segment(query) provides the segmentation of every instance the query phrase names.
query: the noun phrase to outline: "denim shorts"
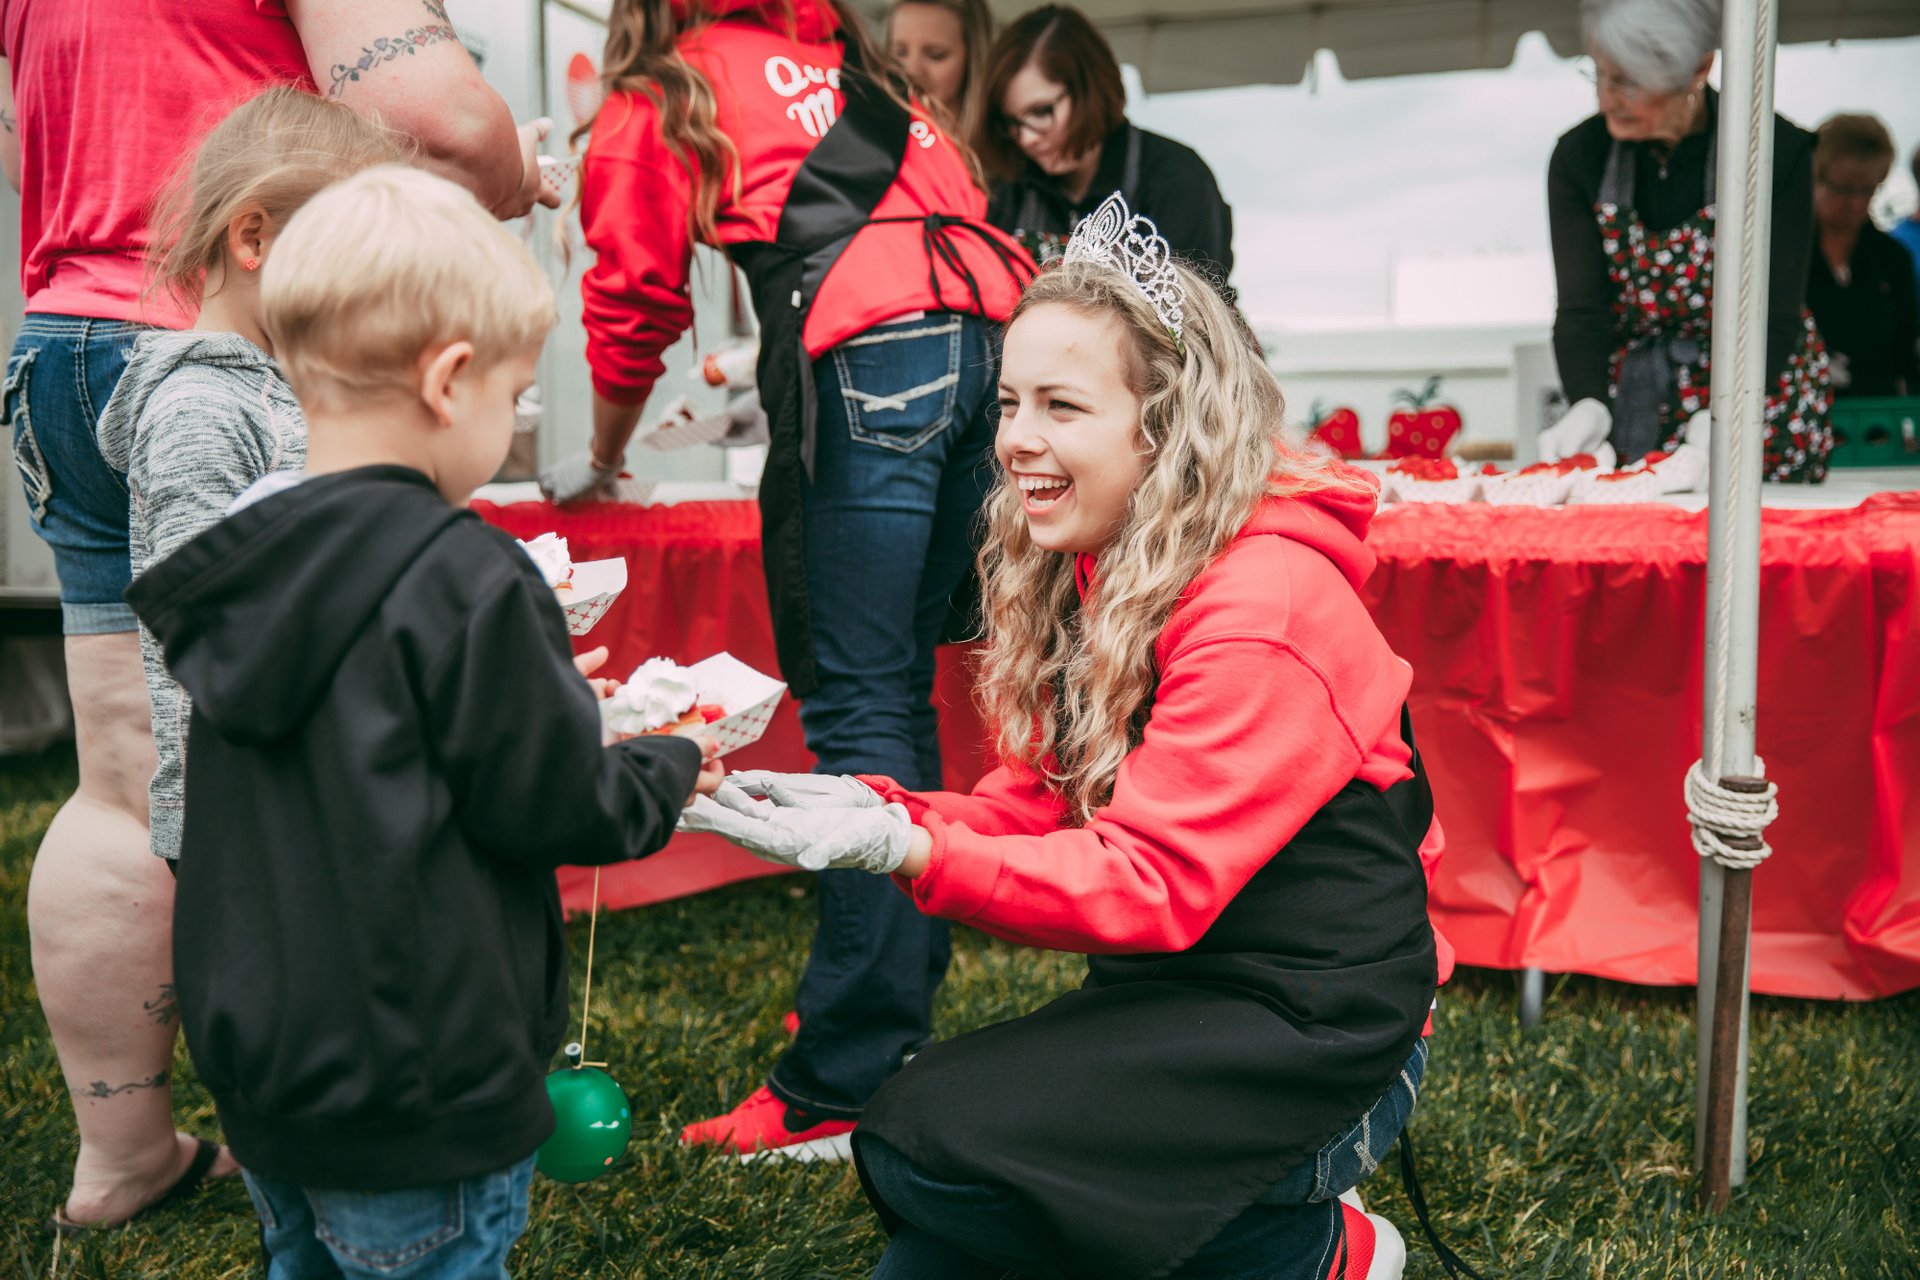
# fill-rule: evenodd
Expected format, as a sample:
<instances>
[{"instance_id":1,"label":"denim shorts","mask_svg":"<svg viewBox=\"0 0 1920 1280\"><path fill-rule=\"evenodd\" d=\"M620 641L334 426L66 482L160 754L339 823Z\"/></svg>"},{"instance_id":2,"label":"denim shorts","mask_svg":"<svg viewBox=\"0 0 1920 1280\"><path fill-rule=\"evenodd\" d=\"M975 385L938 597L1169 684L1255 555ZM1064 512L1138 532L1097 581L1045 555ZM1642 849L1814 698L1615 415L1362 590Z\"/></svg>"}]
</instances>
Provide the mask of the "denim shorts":
<instances>
[{"instance_id":1,"label":"denim shorts","mask_svg":"<svg viewBox=\"0 0 1920 1280\"><path fill-rule=\"evenodd\" d=\"M11 426L11 444L33 528L51 548L60 585L64 632L69 635L108 634L135 631L137 621L122 596L131 580L129 552L129 494L125 476L109 466L100 453L95 434L99 417L126 364L135 340L147 327L133 322L47 314L27 315L10 354L0 395L0 425Z\"/></svg>"},{"instance_id":2,"label":"denim shorts","mask_svg":"<svg viewBox=\"0 0 1920 1280\"><path fill-rule=\"evenodd\" d=\"M533 1156L506 1169L456 1182L385 1192L334 1191L305 1187L243 1174L261 1224L270 1280L373 1280L508 1280L504 1260L527 1225Z\"/></svg>"}]
</instances>

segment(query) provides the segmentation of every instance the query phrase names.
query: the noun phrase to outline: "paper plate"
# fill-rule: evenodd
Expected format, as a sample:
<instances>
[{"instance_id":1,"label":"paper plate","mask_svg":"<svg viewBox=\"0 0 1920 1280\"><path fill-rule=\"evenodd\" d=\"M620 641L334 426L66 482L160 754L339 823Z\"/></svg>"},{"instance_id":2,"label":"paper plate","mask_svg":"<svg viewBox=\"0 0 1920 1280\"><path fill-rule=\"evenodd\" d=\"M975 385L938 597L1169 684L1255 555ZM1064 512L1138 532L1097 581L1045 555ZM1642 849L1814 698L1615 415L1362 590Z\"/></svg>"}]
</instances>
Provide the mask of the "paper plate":
<instances>
[{"instance_id":1,"label":"paper plate","mask_svg":"<svg viewBox=\"0 0 1920 1280\"><path fill-rule=\"evenodd\" d=\"M570 592L555 594L565 612L569 633L575 636L586 635L601 619L627 584L627 566L623 557L574 563Z\"/></svg>"},{"instance_id":2,"label":"paper plate","mask_svg":"<svg viewBox=\"0 0 1920 1280\"><path fill-rule=\"evenodd\" d=\"M1484 501L1496 505L1556 506L1566 502L1578 472L1543 471L1524 475L1515 472L1481 477L1481 490Z\"/></svg>"},{"instance_id":3,"label":"paper plate","mask_svg":"<svg viewBox=\"0 0 1920 1280\"><path fill-rule=\"evenodd\" d=\"M1396 500L1404 502L1461 504L1475 501L1479 495L1481 476L1468 475L1449 480L1418 480L1402 474L1390 475Z\"/></svg>"}]
</instances>

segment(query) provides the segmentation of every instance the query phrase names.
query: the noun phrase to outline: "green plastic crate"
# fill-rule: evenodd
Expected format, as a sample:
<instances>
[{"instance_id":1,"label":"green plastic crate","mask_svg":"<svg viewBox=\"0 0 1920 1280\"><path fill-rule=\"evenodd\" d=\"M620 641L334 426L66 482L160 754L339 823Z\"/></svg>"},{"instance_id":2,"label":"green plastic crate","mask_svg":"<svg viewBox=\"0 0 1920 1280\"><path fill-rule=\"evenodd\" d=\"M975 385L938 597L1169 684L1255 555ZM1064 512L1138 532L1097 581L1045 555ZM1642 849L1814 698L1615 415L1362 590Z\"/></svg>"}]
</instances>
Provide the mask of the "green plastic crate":
<instances>
[{"instance_id":1,"label":"green plastic crate","mask_svg":"<svg viewBox=\"0 0 1920 1280\"><path fill-rule=\"evenodd\" d=\"M1828 461L1831 467L1920 467L1920 397L1888 398L1836 398L1830 414L1836 442Z\"/></svg>"}]
</instances>

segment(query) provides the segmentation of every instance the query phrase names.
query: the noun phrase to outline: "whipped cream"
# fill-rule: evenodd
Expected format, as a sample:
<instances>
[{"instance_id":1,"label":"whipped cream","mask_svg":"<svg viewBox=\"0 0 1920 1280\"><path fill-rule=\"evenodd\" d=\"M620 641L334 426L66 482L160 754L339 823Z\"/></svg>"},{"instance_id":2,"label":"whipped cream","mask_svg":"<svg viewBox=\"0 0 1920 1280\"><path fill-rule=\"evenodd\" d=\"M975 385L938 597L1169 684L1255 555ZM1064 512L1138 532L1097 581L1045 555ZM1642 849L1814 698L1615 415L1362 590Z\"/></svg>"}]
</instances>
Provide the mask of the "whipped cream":
<instances>
[{"instance_id":1,"label":"whipped cream","mask_svg":"<svg viewBox=\"0 0 1920 1280\"><path fill-rule=\"evenodd\" d=\"M569 582L572 575L572 565L567 540L553 533L545 533L528 542L521 540L520 545L535 563L548 585L558 587Z\"/></svg>"},{"instance_id":2,"label":"whipped cream","mask_svg":"<svg viewBox=\"0 0 1920 1280\"><path fill-rule=\"evenodd\" d=\"M613 695L601 703L603 718L608 727L622 734L647 733L672 725L694 706L698 693L690 671L667 659L654 657L641 664Z\"/></svg>"}]
</instances>

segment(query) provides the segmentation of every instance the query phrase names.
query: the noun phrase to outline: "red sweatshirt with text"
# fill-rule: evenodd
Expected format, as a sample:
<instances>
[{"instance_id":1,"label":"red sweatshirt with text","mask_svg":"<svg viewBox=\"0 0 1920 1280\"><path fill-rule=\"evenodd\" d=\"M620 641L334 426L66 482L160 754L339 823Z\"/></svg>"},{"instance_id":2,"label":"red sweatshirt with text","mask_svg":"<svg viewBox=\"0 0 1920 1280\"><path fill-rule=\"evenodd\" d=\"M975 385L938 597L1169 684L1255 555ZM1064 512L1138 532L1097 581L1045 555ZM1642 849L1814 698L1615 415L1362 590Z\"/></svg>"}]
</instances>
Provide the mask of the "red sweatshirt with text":
<instances>
[{"instance_id":1,"label":"red sweatshirt with text","mask_svg":"<svg viewBox=\"0 0 1920 1280\"><path fill-rule=\"evenodd\" d=\"M662 370L662 354L693 320L689 286L693 242L687 219L693 188L690 160L668 150L654 102L640 92L611 93L595 122L582 165L582 226L596 257L582 283L588 359L596 391L616 403L643 403ZM772 242L795 172L840 112L838 19L822 0L792 0L793 36L781 0L709 0L726 18L682 37L679 51L714 87L717 126L738 149L737 181L724 183L716 222L724 245ZM812 357L896 315L922 310L976 312L973 296L962 277L945 263L932 280L920 224L869 225L857 235L826 277L804 326L803 342ZM899 175L872 213L875 218L945 215L972 220L1030 271L1032 262L1011 238L985 226L986 199L952 141L916 109ZM987 319L1003 320L1017 300L1021 286L973 231L951 237L979 288Z\"/></svg>"},{"instance_id":2,"label":"red sweatshirt with text","mask_svg":"<svg viewBox=\"0 0 1920 1280\"><path fill-rule=\"evenodd\" d=\"M1334 490L1266 500L1228 549L1199 576L1155 643L1160 680L1142 743L1121 764L1111 800L1083 827L1067 826L1061 798L1022 765L1005 765L983 777L970 794L907 791L885 778L864 779L890 800L901 802L933 837L931 863L921 877L900 881L923 910L1019 943L1090 954L1182 951L1197 942L1240 890L1347 783L1356 777L1384 789L1412 776L1398 718L1412 678L1409 665L1393 653L1356 594L1375 562L1363 539L1376 504L1372 491ZM1437 817L1419 851L1430 883L1444 843ZM1435 930L1440 982L1453 971L1453 949Z\"/></svg>"}]
</instances>

